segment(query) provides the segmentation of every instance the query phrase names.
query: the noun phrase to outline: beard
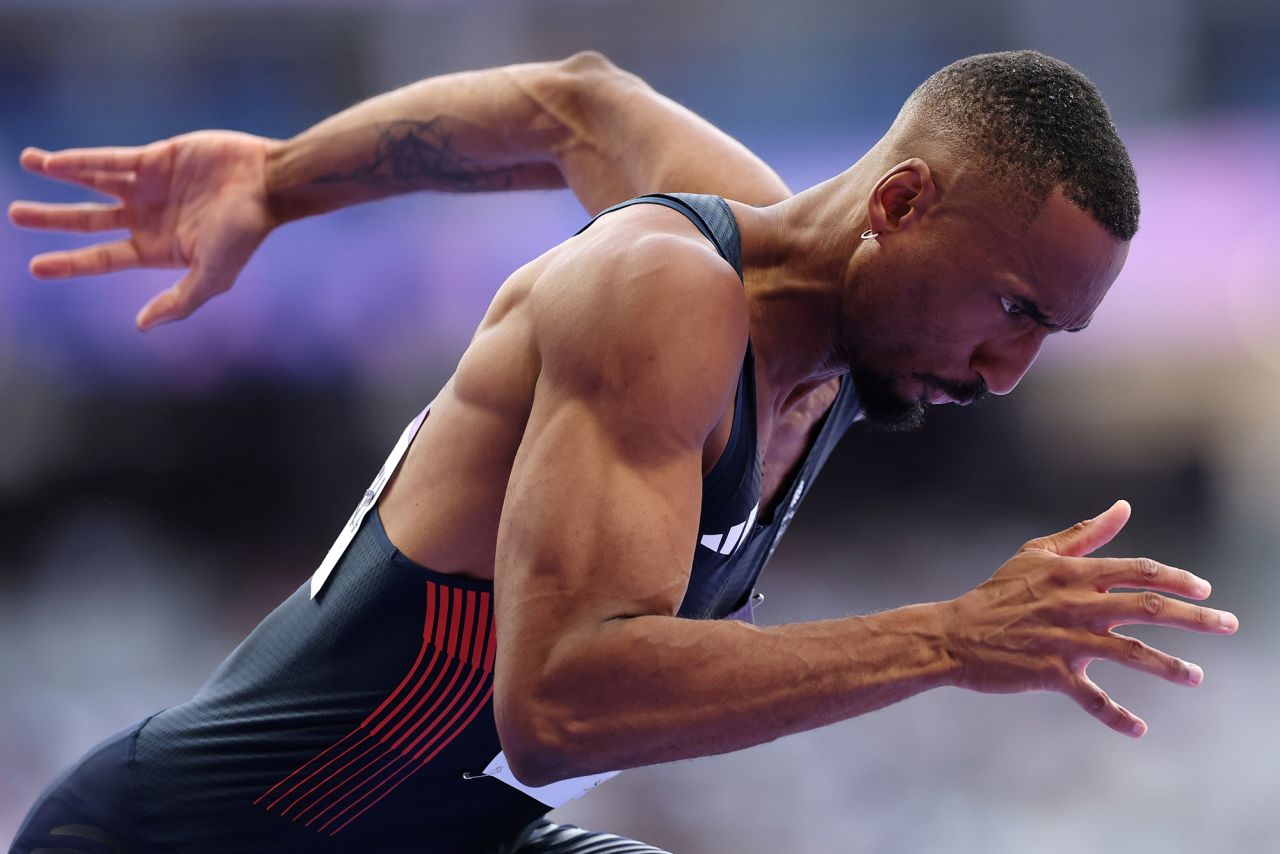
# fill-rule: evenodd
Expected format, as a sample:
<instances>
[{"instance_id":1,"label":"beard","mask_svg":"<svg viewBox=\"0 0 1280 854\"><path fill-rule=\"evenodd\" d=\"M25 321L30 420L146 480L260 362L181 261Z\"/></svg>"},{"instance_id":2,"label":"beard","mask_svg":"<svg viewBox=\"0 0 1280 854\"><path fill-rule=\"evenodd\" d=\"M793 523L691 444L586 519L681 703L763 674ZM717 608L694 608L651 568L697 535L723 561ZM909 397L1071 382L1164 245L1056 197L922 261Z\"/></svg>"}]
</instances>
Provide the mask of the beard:
<instances>
[{"instance_id":1,"label":"beard","mask_svg":"<svg viewBox=\"0 0 1280 854\"><path fill-rule=\"evenodd\" d=\"M904 398L896 388L903 376L887 376L870 369L855 368L851 374L865 421L871 429L886 432L902 432L918 429L925 424L927 405L925 400ZM910 377L926 385L940 389L961 404L968 405L979 403L988 395L986 383L980 380L973 383L957 383L929 375L911 373Z\"/></svg>"}]
</instances>

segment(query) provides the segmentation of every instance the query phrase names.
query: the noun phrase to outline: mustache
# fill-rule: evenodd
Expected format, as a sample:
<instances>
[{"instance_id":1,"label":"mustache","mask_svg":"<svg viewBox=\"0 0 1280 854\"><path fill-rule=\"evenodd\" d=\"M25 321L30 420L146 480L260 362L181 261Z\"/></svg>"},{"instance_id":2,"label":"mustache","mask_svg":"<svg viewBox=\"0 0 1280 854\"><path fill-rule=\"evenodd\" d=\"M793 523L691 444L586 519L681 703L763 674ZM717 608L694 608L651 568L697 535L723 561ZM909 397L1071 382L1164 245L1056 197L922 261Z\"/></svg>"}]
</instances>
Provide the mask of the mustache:
<instances>
[{"instance_id":1,"label":"mustache","mask_svg":"<svg viewBox=\"0 0 1280 854\"><path fill-rule=\"evenodd\" d=\"M970 405L979 403L989 396L989 389L985 381L980 378L972 382L957 382L934 376L927 375L920 378L925 382L941 390L958 403L962 405Z\"/></svg>"}]
</instances>

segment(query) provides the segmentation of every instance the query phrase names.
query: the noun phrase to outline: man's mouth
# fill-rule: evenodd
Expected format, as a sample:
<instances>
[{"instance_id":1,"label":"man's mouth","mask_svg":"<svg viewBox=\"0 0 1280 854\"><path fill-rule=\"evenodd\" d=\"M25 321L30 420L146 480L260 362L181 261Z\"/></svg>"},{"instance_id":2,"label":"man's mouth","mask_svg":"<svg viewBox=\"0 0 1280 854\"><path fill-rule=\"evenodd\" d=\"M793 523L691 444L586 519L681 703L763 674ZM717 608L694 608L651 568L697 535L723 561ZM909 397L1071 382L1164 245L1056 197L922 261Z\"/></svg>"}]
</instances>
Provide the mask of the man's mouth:
<instances>
[{"instance_id":1,"label":"man's mouth","mask_svg":"<svg viewBox=\"0 0 1280 854\"><path fill-rule=\"evenodd\" d=\"M926 391L925 398L930 405L939 405L958 402L951 395L939 388L932 386L927 386Z\"/></svg>"},{"instance_id":2,"label":"man's mouth","mask_svg":"<svg viewBox=\"0 0 1280 854\"><path fill-rule=\"evenodd\" d=\"M967 406L982 400L988 393L985 384L979 381L971 384L941 382L936 380L927 380L923 382L924 390L923 399L932 405L938 405L951 403L963 406Z\"/></svg>"}]
</instances>

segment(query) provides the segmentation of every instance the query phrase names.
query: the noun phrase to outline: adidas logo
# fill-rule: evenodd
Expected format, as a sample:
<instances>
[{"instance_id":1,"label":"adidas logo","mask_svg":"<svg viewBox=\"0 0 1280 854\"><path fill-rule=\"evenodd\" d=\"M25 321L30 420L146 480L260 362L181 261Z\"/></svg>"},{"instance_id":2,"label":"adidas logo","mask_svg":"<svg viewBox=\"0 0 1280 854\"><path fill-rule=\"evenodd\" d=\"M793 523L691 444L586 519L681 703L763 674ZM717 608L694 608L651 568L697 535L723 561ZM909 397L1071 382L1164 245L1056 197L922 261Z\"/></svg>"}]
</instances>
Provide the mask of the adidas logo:
<instances>
[{"instance_id":1,"label":"adidas logo","mask_svg":"<svg viewBox=\"0 0 1280 854\"><path fill-rule=\"evenodd\" d=\"M758 503L751 511L748 517L745 521L735 525L725 534L709 534L701 536L699 541L700 545L722 555L731 555L746 539L756 518L759 507Z\"/></svg>"}]
</instances>

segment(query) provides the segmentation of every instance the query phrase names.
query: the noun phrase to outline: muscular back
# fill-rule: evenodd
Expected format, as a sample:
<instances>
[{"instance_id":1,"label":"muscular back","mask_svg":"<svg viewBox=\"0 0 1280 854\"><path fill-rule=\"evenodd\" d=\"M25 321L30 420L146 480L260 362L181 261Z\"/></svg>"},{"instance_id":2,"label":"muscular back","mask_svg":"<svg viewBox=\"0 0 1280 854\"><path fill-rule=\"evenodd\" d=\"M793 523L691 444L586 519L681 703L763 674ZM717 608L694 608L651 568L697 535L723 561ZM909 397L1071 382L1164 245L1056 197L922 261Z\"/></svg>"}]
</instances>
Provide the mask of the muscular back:
<instances>
[{"instance_id":1,"label":"muscular back","mask_svg":"<svg viewBox=\"0 0 1280 854\"><path fill-rule=\"evenodd\" d=\"M588 395L598 389L626 402L628 386L636 386L636 418L660 420L662 429L679 429L681 422L665 411L680 395L679 386L695 387L708 412L685 438L701 447L700 475L710 469L726 444L731 426L733 393L746 339L746 301L735 273L684 217L663 208L644 206L613 212L591 229L563 243L516 271L499 289L455 371L434 402L430 414L379 506L391 541L411 558L440 572L493 579L498 532L513 464L525 437L547 356L573 368L566 379ZM670 401L644 395L642 374L665 369L689 368L693 377L671 377L646 385L676 390ZM679 334L675 324L682 322L717 334ZM697 520L697 496L693 496L689 543ZM719 377L708 377L695 366L710 364ZM552 394L549 382L542 382L544 396Z\"/></svg>"}]
</instances>

